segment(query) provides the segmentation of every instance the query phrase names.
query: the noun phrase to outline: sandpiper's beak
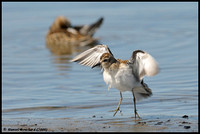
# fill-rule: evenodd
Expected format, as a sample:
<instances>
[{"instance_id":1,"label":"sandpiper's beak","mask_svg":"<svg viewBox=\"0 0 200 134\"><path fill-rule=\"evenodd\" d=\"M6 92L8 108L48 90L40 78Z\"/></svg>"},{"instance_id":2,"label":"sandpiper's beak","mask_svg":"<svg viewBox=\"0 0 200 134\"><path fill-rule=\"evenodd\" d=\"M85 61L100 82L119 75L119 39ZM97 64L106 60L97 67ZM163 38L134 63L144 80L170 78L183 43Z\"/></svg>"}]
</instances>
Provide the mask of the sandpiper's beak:
<instances>
[{"instance_id":1,"label":"sandpiper's beak","mask_svg":"<svg viewBox=\"0 0 200 134\"><path fill-rule=\"evenodd\" d=\"M97 66L100 66L101 65L100 62L95 65L91 67L93 68Z\"/></svg>"}]
</instances>

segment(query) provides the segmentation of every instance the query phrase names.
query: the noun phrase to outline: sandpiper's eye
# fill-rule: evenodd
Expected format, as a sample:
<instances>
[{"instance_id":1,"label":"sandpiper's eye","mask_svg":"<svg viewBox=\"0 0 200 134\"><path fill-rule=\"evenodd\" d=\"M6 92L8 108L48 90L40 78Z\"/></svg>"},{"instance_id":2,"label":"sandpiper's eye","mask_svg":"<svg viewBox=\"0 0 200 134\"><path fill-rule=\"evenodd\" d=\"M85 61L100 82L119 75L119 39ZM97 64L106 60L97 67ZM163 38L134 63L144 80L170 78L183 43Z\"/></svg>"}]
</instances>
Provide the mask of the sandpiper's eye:
<instances>
[{"instance_id":1,"label":"sandpiper's eye","mask_svg":"<svg viewBox=\"0 0 200 134\"><path fill-rule=\"evenodd\" d=\"M108 59L104 59L103 62L108 62L110 60Z\"/></svg>"}]
</instances>

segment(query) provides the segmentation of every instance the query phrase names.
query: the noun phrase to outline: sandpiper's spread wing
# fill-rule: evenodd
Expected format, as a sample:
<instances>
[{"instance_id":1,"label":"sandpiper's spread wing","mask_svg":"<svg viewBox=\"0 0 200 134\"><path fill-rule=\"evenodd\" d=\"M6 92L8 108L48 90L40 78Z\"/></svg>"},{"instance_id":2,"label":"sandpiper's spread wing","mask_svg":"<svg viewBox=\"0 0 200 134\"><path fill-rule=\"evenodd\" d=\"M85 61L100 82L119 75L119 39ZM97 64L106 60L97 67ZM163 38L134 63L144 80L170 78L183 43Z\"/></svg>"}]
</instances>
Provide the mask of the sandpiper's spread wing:
<instances>
[{"instance_id":1,"label":"sandpiper's spread wing","mask_svg":"<svg viewBox=\"0 0 200 134\"><path fill-rule=\"evenodd\" d=\"M158 64L154 58L149 54L148 53L141 50L137 50L135 51L134 51L131 58L131 62L133 63L133 72L137 78L137 79L142 80L144 76L153 76L155 75L159 72L159 68Z\"/></svg>"},{"instance_id":2,"label":"sandpiper's spread wing","mask_svg":"<svg viewBox=\"0 0 200 134\"><path fill-rule=\"evenodd\" d=\"M107 45L98 45L94 47L89 49L78 55L70 61L75 62L77 62L78 60L79 64L80 64L88 66L93 67L98 64L100 63L100 57L105 53L111 53L109 54L113 55Z\"/></svg>"}]
</instances>

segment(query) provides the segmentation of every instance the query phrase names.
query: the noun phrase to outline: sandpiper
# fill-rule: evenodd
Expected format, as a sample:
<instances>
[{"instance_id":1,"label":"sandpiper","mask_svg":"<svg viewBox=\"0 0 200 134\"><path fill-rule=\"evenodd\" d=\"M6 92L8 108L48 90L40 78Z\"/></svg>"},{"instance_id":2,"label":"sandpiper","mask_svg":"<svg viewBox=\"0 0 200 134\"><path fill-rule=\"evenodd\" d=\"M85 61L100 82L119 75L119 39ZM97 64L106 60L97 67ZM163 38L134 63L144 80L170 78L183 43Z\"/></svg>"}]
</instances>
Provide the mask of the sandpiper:
<instances>
[{"instance_id":1,"label":"sandpiper","mask_svg":"<svg viewBox=\"0 0 200 134\"><path fill-rule=\"evenodd\" d=\"M72 47L91 45L89 44L94 44L99 41L98 40L97 38L93 38L93 36L95 32L101 25L103 21L103 19L102 17L98 19L95 23L88 25L73 26L67 18L63 16L58 16L50 27L48 32L46 36L46 44L47 48L49 48L52 53L59 55L68 54L72 54L73 49L77 49Z\"/></svg>"},{"instance_id":2,"label":"sandpiper","mask_svg":"<svg viewBox=\"0 0 200 134\"><path fill-rule=\"evenodd\" d=\"M136 100L140 100L140 99L149 97L153 94L151 90L143 80L144 76L152 76L156 75L159 71L158 63L156 61L151 55L146 52L141 50L137 50L133 51L131 58L128 60L115 59L114 56L110 50L107 45L98 45L85 51L78 55L73 59L70 61L74 62L78 62L83 65L89 66L93 68L97 66L99 66L104 69L103 73L103 77L105 82L108 86L108 91L112 86L120 91L120 100L116 110L113 110L116 112L112 115L115 116L118 111L120 111L120 107L122 99L122 92L127 91L131 91L133 96L134 107L135 119L137 115L137 117L140 118L139 114L137 113L136 106Z\"/></svg>"}]
</instances>

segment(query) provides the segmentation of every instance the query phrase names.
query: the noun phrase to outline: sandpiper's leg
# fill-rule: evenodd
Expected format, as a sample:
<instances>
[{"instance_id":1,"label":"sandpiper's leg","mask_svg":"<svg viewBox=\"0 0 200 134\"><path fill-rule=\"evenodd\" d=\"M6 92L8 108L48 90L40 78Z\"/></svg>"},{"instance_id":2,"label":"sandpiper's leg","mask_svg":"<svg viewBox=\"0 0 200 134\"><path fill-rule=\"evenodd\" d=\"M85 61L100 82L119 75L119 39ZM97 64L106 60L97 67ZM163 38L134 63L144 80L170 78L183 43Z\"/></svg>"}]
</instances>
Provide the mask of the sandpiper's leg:
<instances>
[{"instance_id":1,"label":"sandpiper's leg","mask_svg":"<svg viewBox=\"0 0 200 134\"><path fill-rule=\"evenodd\" d=\"M121 102L123 98L122 99L122 94L120 90L120 101L116 110L114 110L115 112L113 115L114 117L119 110L121 113L120 108Z\"/></svg>"},{"instance_id":2,"label":"sandpiper's leg","mask_svg":"<svg viewBox=\"0 0 200 134\"><path fill-rule=\"evenodd\" d=\"M133 96L134 108L135 118L136 120L136 114L139 119L140 117L138 113L137 114L136 105L136 101L133 89L132 92Z\"/></svg>"}]
</instances>

